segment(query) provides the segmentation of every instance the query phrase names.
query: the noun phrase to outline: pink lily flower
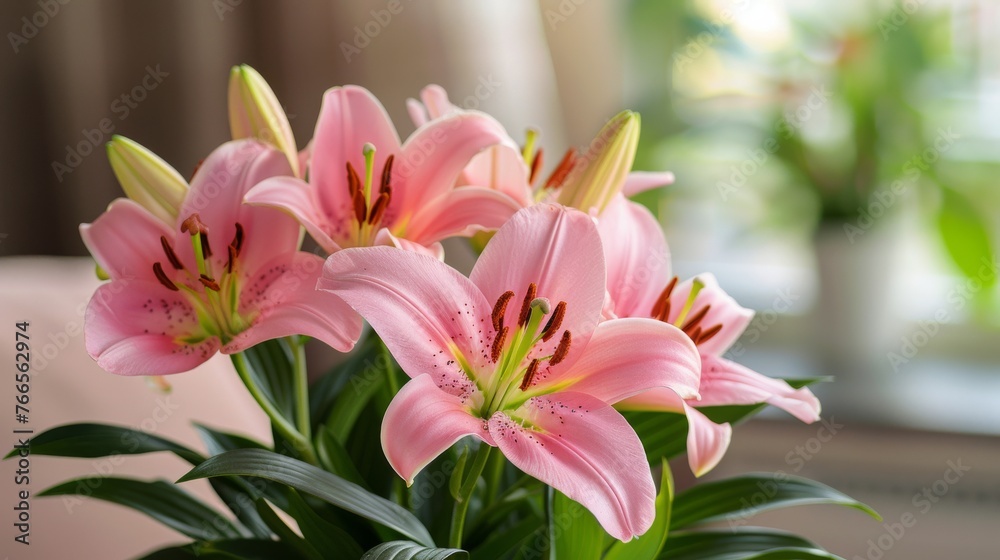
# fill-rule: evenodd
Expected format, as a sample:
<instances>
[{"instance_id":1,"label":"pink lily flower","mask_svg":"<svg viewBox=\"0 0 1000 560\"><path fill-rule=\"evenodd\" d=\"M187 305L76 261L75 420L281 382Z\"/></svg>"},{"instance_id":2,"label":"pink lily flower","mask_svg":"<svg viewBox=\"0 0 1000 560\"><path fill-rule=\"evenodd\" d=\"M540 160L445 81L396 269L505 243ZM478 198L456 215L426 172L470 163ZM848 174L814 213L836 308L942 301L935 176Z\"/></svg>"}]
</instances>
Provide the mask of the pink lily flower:
<instances>
[{"instance_id":1,"label":"pink lily flower","mask_svg":"<svg viewBox=\"0 0 1000 560\"><path fill-rule=\"evenodd\" d=\"M607 261L609 300L605 309L605 317L652 317L683 333L696 345L700 355L701 371L698 406L737 405L768 403L784 410L807 424L819 419L820 403L808 388L794 389L782 380L770 378L722 357L724 353L741 335L753 318L754 312L741 306L720 288L713 275L705 274L679 283L676 277L670 278L669 253L664 235L657 221L647 209L620 196L606 210L599 223ZM689 425L687 444L689 465L696 476L701 476L716 466L728 448L732 431L730 424L716 424L692 405L692 399L682 399L674 392L655 389L620 402L620 408L677 412L686 414Z\"/></svg>"},{"instance_id":2,"label":"pink lily flower","mask_svg":"<svg viewBox=\"0 0 1000 560\"><path fill-rule=\"evenodd\" d=\"M213 151L198 170L180 206L176 221L170 226L130 199L116 199L94 223L81 225L81 234L88 249L112 280L98 288L88 307L85 319L86 346L90 355L106 370L121 375L155 375L185 372L210 359L216 352L237 353L262 341L297 334L313 336L342 351L348 351L361 334L361 319L338 297L314 290L322 268L322 257L299 251L300 226L291 218L273 209L247 206L241 202L248 189L265 178L292 173L288 160L281 152L253 140L230 141Z\"/></svg>"},{"instance_id":3,"label":"pink lily flower","mask_svg":"<svg viewBox=\"0 0 1000 560\"><path fill-rule=\"evenodd\" d=\"M514 465L586 506L612 536L625 541L648 530L654 518L654 486L642 446L635 432L611 404L653 388L665 387L685 398L697 398L699 360L693 343L676 328L648 318L600 321L605 292L605 268L600 239L592 219L582 212L546 203L520 211L490 240L469 278L428 256L381 247L341 251L329 257L319 287L341 297L365 317L412 379L398 393L387 410L382 427L382 446L391 465L409 484L426 464L461 438L471 435L500 450Z\"/></svg>"},{"instance_id":4,"label":"pink lily flower","mask_svg":"<svg viewBox=\"0 0 1000 560\"><path fill-rule=\"evenodd\" d=\"M546 179L541 180L541 171L544 161L542 148L535 150L534 143L537 133L529 130L528 145L519 150L515 141L507 135L505 142L492 147L474 156L462 173L456 184L484 186L503 193L516 201L524 208L538 202L554 202L559 198L560 190L575 171L598 158L600 149L608 139L596 138L583 156L574 149L569 149ZM411 119L419 127L435 120L465 112L465 110L451 103L446 92L442 87L432 84L421 90L421 100L409 99L407 106ZM619 189L628 197L648 190L672 184L675 178L671 172L654 172L632 171L626 175L623 184L609 187ZM631 166L631 155L628 155L627 167ZM589 213L590 208L579 208Z\"/></svg>"},{"instance_id":5,"label":"pink lily flower","mask_svg":"<svg viewBox=\"0 0 1000 560\"><path fill-rule=\"evenodd\" d=\"M460 235L470 235L479 230L499 228L520 206L504 194L481 187L454 188L455 180L473 155L506 139L498 122L480 112L457 115L421 127L403 144L383 107L371 93L357 85L330 89L325 95L309 153L308 182L292 177L273 177L248 192L247 203L281 209L295 217L328 254L349 247L391 245L441 256L440 239Z\"/></svg>"}]
</instances>

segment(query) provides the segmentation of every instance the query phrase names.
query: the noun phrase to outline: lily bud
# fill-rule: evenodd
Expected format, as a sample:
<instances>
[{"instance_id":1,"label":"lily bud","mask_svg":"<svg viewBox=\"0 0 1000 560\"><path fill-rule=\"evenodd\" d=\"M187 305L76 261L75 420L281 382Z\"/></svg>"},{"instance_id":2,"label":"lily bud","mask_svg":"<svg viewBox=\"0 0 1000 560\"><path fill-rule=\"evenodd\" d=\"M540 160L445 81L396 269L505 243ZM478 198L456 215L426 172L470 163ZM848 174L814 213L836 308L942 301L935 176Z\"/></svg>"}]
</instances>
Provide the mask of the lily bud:
<instances>
[{"instance_id":1,"label":"lily bud","mask_svg":"<svg viewBox=\"0 0 1000 560\"><path fill-rule=\"evenodd\" d=\"M293 134L286 115L273 91L260 74L250 66L244 64L231 68L228 97L230 128L233 139L252 138L271 144L286 155L296 176L299 174L299 159Z\"/></svg>"},{"instance_id":2,"label":"lily bud","mask_svg":"<svg viewBox=\"0 0 1000 560\"><path fill-rule=\"evenodd\" d=\"M640 114L630 111L623 111L610 120L591 143L586 153L577 163L561 190L558 203L588 212L602 212L607 205L622 189L635 157L640 130Z\"/></svg>"},{"instance_id":3,"label":"lily bud","mask_svg":"<svg viewBox=\"0 0 1000 560\"><path fill-rule=\"evenodd\" d=\"M127 138L116 135L106 145L107 155L113 171L127 197L140 204L161 220L171 224L176 220L180 207L188 190L188 184L176 170L159 157L144 147Z\"/></svg>"}]
</instances>

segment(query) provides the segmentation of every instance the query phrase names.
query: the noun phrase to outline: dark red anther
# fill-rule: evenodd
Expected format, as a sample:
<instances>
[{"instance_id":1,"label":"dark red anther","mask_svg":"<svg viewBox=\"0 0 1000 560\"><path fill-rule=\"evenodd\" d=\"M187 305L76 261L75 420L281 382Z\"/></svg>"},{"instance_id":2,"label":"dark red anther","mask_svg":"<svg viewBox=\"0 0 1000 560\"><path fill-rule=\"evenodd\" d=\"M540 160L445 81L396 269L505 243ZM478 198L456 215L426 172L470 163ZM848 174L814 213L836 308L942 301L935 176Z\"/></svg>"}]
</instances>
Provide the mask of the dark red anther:
<instances>
[{"instance_id":1,"label":"dark red anther","mask_svg":"<svg viewBox=\"0 0 1000 560\"><path fill-rule=\"evenodd\" d=\"M165 236L161 236L160 239L163 250L168 260L173 267L178 270L183 269L183 266Z\"/></svg>"},{"instance_id":2,"label":"dark red anther","mask_svg":"<svg viewBox=\"0 0 1000 560\"><path fill-rule=\"evenodd\" d=\"M553 314L544 327L542 333L542 340L547 341L551 339L560 328L565 315L567 305L565 301L560 301L555 308Z\"/></svg>"},{"instance_id":3,"label":"dark red anther","mask_svg":"<svg viewBox=\"0 0 1000 560\"><path fill-rule=\"evenodd\" d=\"M577 158L575 149L571 148L565 153L562 159L545 184L543 188L548 189L560 187L566 179L576 163Z\"/></svg>"},{"instance_id":4,"label":"dark red anther","mask_svg":"<svg viewBox=\"0 0 1000 560\"><path fill-rule=\"evenodd\" d=\"M202 251L205 258L208 258L212 256L212 253L206 231L199 234L201 241Z\"/></svg>"},{"instance_id":5,"label":"dark red anther","mask_svg":"<svg viewBox=\"0 0 1000 560\"><path fill-rule=\"evenodd\" d=\"M700 335L697 339L693 339L696 344L700 344L705 342L711 339L721 331L723 324L717 324L700 334Z\"/></svg>"},{"instance_id":6,"label":"dark red anther","mask_svg":"<svg viewBox=\"0 0 1000 560\"><path fill-rule=\"evenodd\" d=\"M540 147L536 153L531 165L530 169L529 178L529 185L534 185L535 181L542 166L543 162L543 151Z\"/></svg>"},{"instance_id":7,"label":"dark red anther","mask_svg":"<svg viewBox=\"0 0 1000 560\"><path fill-rule=\"evenodd\" d=\"M360 190L354 192L353 199L353 204L356 218L359 224L365 223L367 211L364 195Z\"/></svg>"},{"instance_id":8,"label":"dark red anther","mask_svg":"<svg viewBox=\"0 0 1000 560\"><path fill-rule=\"evenodd\" d=\"M390 193L386 191L381 193L375 201L368 215L367 221L368 225L379 224L387 208L390 198Z\"/></svg>"},{"instance_id":9,"label":"dark red anther","mask_svg":"<svg viewBox=\"0 0 1000 560\"><path fill-rule=\"evenodd\" d=\"M681 329L685 332L688 332L700 323L700 322L707 314L711 308L710 304L703 307L685 322Z\"/></svg>"},{"instance_id":10,"label":"dark red anther","mask_svg":"<svg viewBox=\"0 0 1000 560\"><path fill-rule=\"evenodd\" d=\"M244 230L242 225L238 221L235 225L235 235L231 245L236 251L237 257L241 251L244 240Z\"/></svg>"},{"instance_id":11,"label":"dark red anther","mask_svg":"<svg viewBox=\"0 0 1000 560\"><path fill-rule=\"evenodd\" d=\"M572 341L571 333L567 330L562 332L563 333L559 343L555 351L549 361L550 365L555 365L563 361L568 354Z\"/></svg>"},{"instance_id":12,"label":"dark red anther","mask_svg":"<svg viewBox=\"0 0 1000 560\"><path fill-rule=\"evenodd\" d=\"M502 352L507 335L509 331L508 327L504 326L497 334L492 344L491 351L491 361L496 364Z\"/></svg>"},{"instance_id":13,"label":"dark red anther","mask_svg":"<svg viewBox=\"0 0 1000 560\"><path fill-rule=\"evenodd\" d=\"M658 297L651 312L651 316L662 321L668 321L670 308L669 298L678 281L678 277L674 276Z\"/></svg>"},{"instance_id":14,"label":"dark red anther","mask_svg":"<svg viewBox=\"0 0 1000 560\"><path fill-rule=\"evenodd\" d=\"M202 274L199 278L200 283L207 288L217 292L221 290L221 289L217 282L209 276Z\"/></svg>"},{"instance_id":15,"label":"dark red anther","mask_svg":"<svg viewBox=\"0 0 1000 560\"><path fill-rule=\"evenodd\" d=\"M159 282L167 288L173 291L179 291L178 287L170 280L164 272L162 266L159 262L153 263L153 268L154 274Z\"/></svg>"},{"instance_id":16,"label":"dark red anther","mask_svg":"<svg viewBox=\"0 0 1000 560\"><path fill-rule=\"evenodd\" d=\"M525 374L519 387L521 391L527 390L531 385L536 374L539 364L539 359L533 359L529 365Z\"/></svg>"},{"instance_id":17,"label":"dark red anther","mask_svg":"<svg viewBox=\"0 0 1000 560\"><path fill-rule=\"evenodd\" d=\"M508 290L499 297L492 311L491 317L494 330L499 332L503 327L505 313L509 302L515 295L513 291Z\"/></svg>"},{"instance_id":18,"label":"dark red anther","mask_svg":"<svg viewBox=\"0 0 1000 560\"><path fill-rule=\"evenodd\" d=\"M380 192L386 192L392 187L390 186L391 180L391 172L394 159L394 154L390 154L387 158L382 171L380 185Z\"/></svg>"},{"instance_id":19,"label":"dark red anther","mask_svg":"<svg viewBox=\"0 0 1000 560\"><path fill-rule=\"evenodd\" d=\"M346 163L348 187L352 200L356 197L356 194L362 191L362 183L359 175L350 162Z\"/></svg>"},{"instance_id":20,"label":"dark red anther","mask_svg":"<svg viewBox=\"0 0 1000 560\"><path fill-rule=\"evenodd\" d=\"M530 316L531 308L531 302L535 299L537 291L537 285L533 282L529 284L529 285L524 298L522 304L518 319L518 326L522 326L526 325Z\"/></svg>"},{"instance_id":21,"label":"dark red anther","mask_svg":"<svg viewBox=\"0 0 1000 560\"><path fill-rule=\"evenodd\" d=\"M228 248L227 273L232 273L233 267L235 261L238 256L239 252L234 245L229 245Z\"/></svg>"}]
</instances>

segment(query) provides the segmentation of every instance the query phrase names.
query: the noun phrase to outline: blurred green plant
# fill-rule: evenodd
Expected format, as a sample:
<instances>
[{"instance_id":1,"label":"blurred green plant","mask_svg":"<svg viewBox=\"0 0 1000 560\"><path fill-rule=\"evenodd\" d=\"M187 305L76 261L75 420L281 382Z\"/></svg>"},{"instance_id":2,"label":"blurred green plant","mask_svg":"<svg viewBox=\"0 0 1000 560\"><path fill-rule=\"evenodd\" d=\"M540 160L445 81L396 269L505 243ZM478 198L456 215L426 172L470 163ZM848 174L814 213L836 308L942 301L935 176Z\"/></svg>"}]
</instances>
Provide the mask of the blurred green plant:
<instances>
[{"instance_id":1,"label":"blurred green plant","mask_svg":"<svg viewBox=\"0 0 1000 560\"><path fill-rule=\"evenodd\" d=\"M878 226L884 215L917 207L960 273L983 284L981 303L987 303L996 284L994 230L987 218L999 214L1000 200L991 185L1000 170L1000 160L979 139L984 131L969 126L968 100L979 76L973 58L958 51L972 48L956 37L958 8L888 2L797 5L784 2L667 2L636 0L630 5L629 30L635 44L638 88L645 128L636 167L673 168L682 184L695 185L702 195L739 201L742 213L757 214L756 224L804 229L841 228L851 243Z\"/></svg>"}]
</instances>

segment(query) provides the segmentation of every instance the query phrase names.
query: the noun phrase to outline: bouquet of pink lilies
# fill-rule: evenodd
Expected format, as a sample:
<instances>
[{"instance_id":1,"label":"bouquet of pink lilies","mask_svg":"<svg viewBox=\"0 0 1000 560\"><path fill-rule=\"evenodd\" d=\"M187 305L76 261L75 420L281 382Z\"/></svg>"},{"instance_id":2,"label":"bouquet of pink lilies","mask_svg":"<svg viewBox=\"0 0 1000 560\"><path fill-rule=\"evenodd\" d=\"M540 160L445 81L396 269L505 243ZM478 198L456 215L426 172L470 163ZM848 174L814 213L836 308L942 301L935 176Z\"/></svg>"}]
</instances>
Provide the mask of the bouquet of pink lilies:
<instances>
[{"instance_id":1,"label":"bouquet of pink lilies","mask_svg":"<svg viewBox=\"0 0 1000 560\"><path fill-rule=\"evenodd\" d=\"M611 559L837 559L803 537L744 524L748 514L776 507L821 503L848 505L877 516L870 508L826 486L802 478L756 474L699 484L675 494L667 460L686 454L688 468L698 477L716 467L731 441L732 425L771 404L808 423L820 419L820 405L803 380L781 380L757 373L723 357L754 316L724 292L711 273L683 280L672 276L666 237L652 213L627 197L674 181L671 173L631 172L641 127L638 114L626 110L610 120L586 149L572 150L547 170L533 130L520 146L490 115L453 106L442 88L428 85L407 107L417 130L403 142L377 98L357 85L327 90L312 140L301 150L273 91L252 67L234 67L229 88L230 139L207 156L189 181L152 152L120 136L108 144L109 160L126 195L80 231L103 280L86 313L86 349L104 370L119 375L157 376L187 372L221 351L272 424L272 443L199 426L207 454L148 433L109 425L79 424L56 427L32 440L32 454L83 457L128 453L172 452L193 465L177 484L108 477L90 497L137 509L191 539L146 558ZM304 344L313 339L347 355L341 364L309 383ZM466 236L478 256L469 276L448 265L441 240ZM206 477L231 512L217 511L183 490L183 482ZM44 491L46 495L69 495L82 487L72 481ZM774 490L746 507L763 482ZM738 518L738 526L706 528L704 524Z\"/></svg>"}]
</instances>

